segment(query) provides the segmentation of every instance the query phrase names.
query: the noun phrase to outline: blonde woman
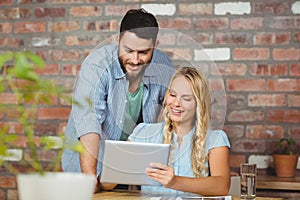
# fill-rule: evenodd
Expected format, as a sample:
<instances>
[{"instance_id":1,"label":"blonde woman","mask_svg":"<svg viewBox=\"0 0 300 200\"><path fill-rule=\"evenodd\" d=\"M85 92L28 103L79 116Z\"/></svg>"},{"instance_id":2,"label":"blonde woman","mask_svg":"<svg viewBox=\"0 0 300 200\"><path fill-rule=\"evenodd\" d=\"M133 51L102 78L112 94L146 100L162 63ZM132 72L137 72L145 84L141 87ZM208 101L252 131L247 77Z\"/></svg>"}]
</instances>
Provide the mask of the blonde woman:
<instances>
[{"instance_id":1,"label":"blonde woman","mask_svg":"<svg viewBox=\"0 0 300 200\"><path fill-rule=\"evenodd\" d=\"M230 185L229 150L230 144L226 135L222 130L209 130L210 116L210 95L207 81L204 75L194 67L183 67L175 73L170 82L168 90L166 93L164 104L164 112L165 122L151 124L143 123L137 126L129 137L129 141L137 142L158 143L167 143L171 144L171 148L170 161L168 166L158 163L151 163L149 168L146 169L146 174L151 178L161 183L163 186L142 186L142 191L151 191L157 193L171 193L183 195L181 193L194 193L202 195L227 195Z\"/></svg>"}]
</instances>

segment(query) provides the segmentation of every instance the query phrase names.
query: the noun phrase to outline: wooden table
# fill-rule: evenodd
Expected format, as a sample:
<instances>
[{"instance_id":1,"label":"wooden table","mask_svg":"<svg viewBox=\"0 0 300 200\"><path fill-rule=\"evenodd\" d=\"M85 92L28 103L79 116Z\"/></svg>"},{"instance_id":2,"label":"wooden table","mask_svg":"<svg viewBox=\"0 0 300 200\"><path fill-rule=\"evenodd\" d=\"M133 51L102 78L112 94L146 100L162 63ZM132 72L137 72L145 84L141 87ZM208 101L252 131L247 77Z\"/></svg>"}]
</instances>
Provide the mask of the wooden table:
<instances>
[{"instance_id":1,"label":"wooden table","mask_svg":"<svg viewBox=\"0 0 300 200\"><path fill-rule=\"evenodd\" d=\"M300 177L286 178L282 178L274 176L264 176L261 175L257 176L257 189L264 189L283 190L299 190L300 188Z\"/></svg>"},{"instance_id":2,"label":"wooden table","mask_svg":"<svg viewBox=\"0 0 300 200\"><path fill-rule=\"evenodd\" d=\"M139 191L129 191L124 190L120 191L108 191L100 192L95 194L94 193L93 200L157 200L161 199L157 197L163 197L163 200L168 200L168 198L174 200L175 198L171 196L169 197L159 195L155 194L150 194L142 193ZM256 197L256 200L282 200L282 198L278 198L260 197ZM232 200L240 200L240 197L233 197Z\"/></svg>"}]
</instances>

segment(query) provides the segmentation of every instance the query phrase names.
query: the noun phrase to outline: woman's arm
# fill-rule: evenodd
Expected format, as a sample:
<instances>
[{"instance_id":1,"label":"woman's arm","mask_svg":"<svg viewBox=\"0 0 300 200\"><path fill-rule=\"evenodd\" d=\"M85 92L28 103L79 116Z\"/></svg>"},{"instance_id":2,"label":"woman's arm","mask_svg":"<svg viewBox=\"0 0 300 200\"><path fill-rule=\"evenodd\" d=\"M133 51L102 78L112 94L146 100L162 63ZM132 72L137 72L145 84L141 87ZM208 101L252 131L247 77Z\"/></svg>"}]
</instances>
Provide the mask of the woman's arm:
<instances>
[{"instance_id":1,"label":"woman's arm","mask_svg":"<svg viewBox=\"0 0 300 200\"><path fill-rule=\"evenodd\" d=\"M210 176L206 177L193 178L189 177L177 176L174 175L174 169L171 167L157 163L152 163L151 168L147 168L146 172L148 176L161 183L164 187L182 191L187 192L195 193L206 196L215 195L227 195L230 187L230 179L229 156L229 150L227 146L224 146L211 149L208 155L209 164L210 168Z\"/></svg>"}]
</instances>

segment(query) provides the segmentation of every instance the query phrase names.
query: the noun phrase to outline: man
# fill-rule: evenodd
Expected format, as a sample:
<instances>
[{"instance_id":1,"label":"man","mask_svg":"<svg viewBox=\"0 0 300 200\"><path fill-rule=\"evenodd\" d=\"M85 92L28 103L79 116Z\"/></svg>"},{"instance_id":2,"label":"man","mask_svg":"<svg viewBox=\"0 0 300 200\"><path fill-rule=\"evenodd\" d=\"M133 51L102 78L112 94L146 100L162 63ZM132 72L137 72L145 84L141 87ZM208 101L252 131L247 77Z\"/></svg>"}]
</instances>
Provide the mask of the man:
<instances>
[{"instance_id":1,"label":"man","mask_svg":"<svg viewBox=\"0 0 300 200\"><path fill-rule=\"evenodd\" d=\"M116 140L127 140L127 138L137 124L141 122L145 122L150 123L157 122L166 90L170 79L174 71L171 61L167 55L156 49L158 44L156 40L158 29L158 24L154 16L142 9L136 10L129 10L123 18L120 26L119 45L107 45L95 50L84 60L77 80L73 98L74 101L66 129L66 140L74 142L80 140L86 150L84 153L79 154L71 150L67 150L63 153L62 162L63 170L67 172L79 172L97 175L98 177L101 172L102 167L103 145L105 139Z\"/></svg>"}]
</instances>

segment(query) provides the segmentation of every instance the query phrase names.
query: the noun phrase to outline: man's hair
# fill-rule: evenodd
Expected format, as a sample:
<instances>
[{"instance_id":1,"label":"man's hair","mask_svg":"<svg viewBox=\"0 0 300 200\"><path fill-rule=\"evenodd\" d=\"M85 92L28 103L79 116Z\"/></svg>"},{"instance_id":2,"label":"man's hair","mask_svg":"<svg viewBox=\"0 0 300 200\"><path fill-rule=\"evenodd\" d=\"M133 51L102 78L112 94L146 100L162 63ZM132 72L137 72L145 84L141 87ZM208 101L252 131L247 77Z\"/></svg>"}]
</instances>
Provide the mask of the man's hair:
<instances>
[{"instance_id":1,"label":"man's hair","mask_svg":"<svg viewBox=\"0 0 300 200\"><path fill-rule=\"evenodd\" d=\"M128 31L134 33L139 37L145 39L152 39L153 45L155 42L157 37L158 31L158 24L156 18L150 13L149 13L142 8L140 9L132 9L127 11L121 22L120 29L120 39L126 31Z\"/></svg>"}]
</instances>

